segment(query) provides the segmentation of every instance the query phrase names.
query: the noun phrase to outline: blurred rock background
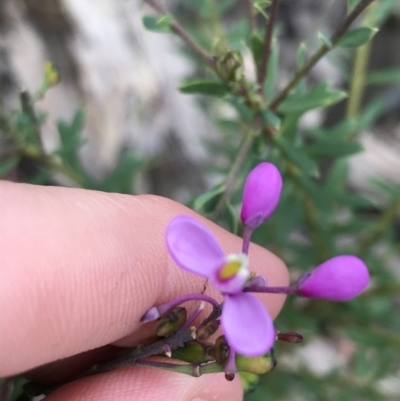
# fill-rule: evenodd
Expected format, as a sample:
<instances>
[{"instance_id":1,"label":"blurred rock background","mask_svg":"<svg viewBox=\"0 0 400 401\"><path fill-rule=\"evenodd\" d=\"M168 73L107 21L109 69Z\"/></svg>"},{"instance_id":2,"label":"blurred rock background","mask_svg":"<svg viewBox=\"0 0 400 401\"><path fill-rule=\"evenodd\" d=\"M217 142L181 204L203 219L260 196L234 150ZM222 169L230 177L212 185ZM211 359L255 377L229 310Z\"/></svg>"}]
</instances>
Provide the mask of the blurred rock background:
<instances>
[{"instance_id":1,"label":"blurred rock background","mask_svg":"<svg viewBox=\"0 0 400 401\"><path fill-rule=\"evenodd\" d=\"M101 176L113 167L123 148L130 147L139 155L153 160L136 190L140 192L151 192L173 197L182 201L202 192L208 186L204 169L208 162L203 144L204 140L217 140L218 134L196 105L193 97L181 94L176 89L185 77L193 73L193 67L182 55L179 39L146 31L142 25L141 16L150 11L138 0L2 0L0 7L0 88L5 109L11 109L17 105L19 88L26 87L33 92L41 82L44 62L51 60L59 67L62 80L60 85L48 92L39 107L49 113L49 119L43 132L43 141L48 150L54 149L58 140L54 123L60 119L69 121L78 107L83 105L86 110L85 136L89 139L82 151L84 164L94 176ZM361 140L367 151L352 159L352 185L366 189L368 177L382 176L400 184L398 149L400 145L400 129L398 124L400 112L400 87L369 86L365 97L367 101L382 93L386 101L386 112L375 132L362 135ZM295 54L299 43L316 41L315 31L332 32L346 11L346 2L342 0L283 0L279 14L280 38L282 43L280 84L284 83L295 66ZM400 4L397 10L387 21L374 42L370 66L372 70L400 66L400 53L397 48L400 38ZM328 79L338 87L343 83L338 69L325 59L313 69L311 79ZM340 118L344 112L339 105L326 116L317 111L308 116L310 121L320 120L332 123ZM185 2L169 1L168 6L190 17L190 9L185 8ZM234 21L235 13L245 12L239 3L227 17L227 23ZM347 63L339 58L332 63Z\"/></svg>"}]
</instances>

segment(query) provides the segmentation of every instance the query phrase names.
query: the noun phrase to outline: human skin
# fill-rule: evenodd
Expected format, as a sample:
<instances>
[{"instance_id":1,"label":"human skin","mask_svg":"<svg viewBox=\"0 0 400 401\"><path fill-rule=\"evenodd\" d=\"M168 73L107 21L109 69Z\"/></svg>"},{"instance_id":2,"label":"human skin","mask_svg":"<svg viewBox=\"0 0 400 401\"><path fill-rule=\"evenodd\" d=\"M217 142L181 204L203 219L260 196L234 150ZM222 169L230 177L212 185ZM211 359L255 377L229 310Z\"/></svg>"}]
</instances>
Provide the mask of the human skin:
<instances>
[{"instance_id":1,"label":"human skin","mask_svg":"<svg viewBox=\"0 0 400 401\"><path fill-rule=\"evenodd\" d=\"M168 254L164 237L166 226L175 215L184 214L196 217L211 229L227 253L241 251L241 239L231 234L182 205L167 199L149 195L131 196L76 189L34 186L0 181L0 351L0 378L24 372L54 361L50 366L52 371L60 373L80 357L71 357L89 350L85 355L90 355L108 344L129 345L136 344L145 337L146 329L138 322L145 311L155 305L164 303L180 295L199 292L203 289L204 280L177 267ZM45 399L49 401L74 400L133 400L154 401L162 399L168 401L193 400L241 400L243 396L240 380L226 381L223 374L205 375L199 378L142 367L128 367L74 381L60 388ZM267 250L252 244L250 248L250 270L267 276L271 286L288 285L288 274L283 262ZM259 296L274 318L285 300L282 295L264 295ZM33 376L39 380L49 375L49 368L36 370ZM208 286L206 294L221 300L221 295Z\"/></svg>"}]
</instances>

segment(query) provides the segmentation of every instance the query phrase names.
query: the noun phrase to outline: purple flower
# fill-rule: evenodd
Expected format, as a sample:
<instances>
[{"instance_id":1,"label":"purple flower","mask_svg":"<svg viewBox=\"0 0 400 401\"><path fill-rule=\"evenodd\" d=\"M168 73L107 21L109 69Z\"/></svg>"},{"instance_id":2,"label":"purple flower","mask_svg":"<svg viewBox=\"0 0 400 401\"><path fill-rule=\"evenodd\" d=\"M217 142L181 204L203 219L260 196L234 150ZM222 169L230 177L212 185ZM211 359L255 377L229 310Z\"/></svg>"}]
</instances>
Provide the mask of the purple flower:
<instances>
[{"instance_id":1,"label":"purple flower","mask_svg":"<svg viewBox=\"0 0 400 401\"><path fill-rule=\"evenodd\" d=\"M315 298L321 298L334 301L346 301L360 294L366 287L369 281L369 273L365 264L358 258L352 255L342 255L330 259L318 266L311 272L306 274L300 278L298 285L298 294L304 297Z\"/></svg>"},{"instance_id":2,"label":"purple flower","mask_svg":"<svg viewBox=\"0 0 400 401\"><path fill-rule=\"evenodd\" d=\"M244 225L252 228L256 228L268 218L276 208L281 194L282 186L282 178L280 173L276 166L270 163L265 162L257 165L249 174L246 179L243 192L243 200L241 212L241 219Z\"/></svg>"},{"instance_id":3,"label":"purple flower","mask_svg":"<svg viewBox=\"0 0 400 401\"><path fill-rule=\"evenodd\" d=\"M253 357L262 355L269 351L275 341L275 332L272 320L260 300L254 294L241 292L249 278L248 259L244 253L225 255L213 234L202 224L193 218L186 216L178 216L172 220L167 229L166 238L167 247L174 261L183 269L209 279L210 283L225 296L221 317L221 326L231 349L244 356Z\"/></svg>"}]
</instances>

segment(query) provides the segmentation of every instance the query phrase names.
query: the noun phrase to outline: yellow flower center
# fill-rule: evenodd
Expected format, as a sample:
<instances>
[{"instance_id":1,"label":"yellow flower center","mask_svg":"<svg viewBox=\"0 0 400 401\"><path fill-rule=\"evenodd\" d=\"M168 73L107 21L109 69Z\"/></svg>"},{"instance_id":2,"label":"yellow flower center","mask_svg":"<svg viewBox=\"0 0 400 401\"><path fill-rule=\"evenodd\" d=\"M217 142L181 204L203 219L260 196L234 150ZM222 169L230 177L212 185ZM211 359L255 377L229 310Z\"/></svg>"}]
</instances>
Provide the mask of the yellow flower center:
<instances>
[{"instance_id":1,"label":"yellow flower center","mask_svg":"<svg viewBox=\"0 0 400 401\"><path fill-rule=\"evenodd\" d=\"M237 260L232 260L227 262L221 269L218 273L218 276L220 280L227 280L235 276L243 266L243 261L239 260L235 259Z\"/></svg>"}]
</instances>

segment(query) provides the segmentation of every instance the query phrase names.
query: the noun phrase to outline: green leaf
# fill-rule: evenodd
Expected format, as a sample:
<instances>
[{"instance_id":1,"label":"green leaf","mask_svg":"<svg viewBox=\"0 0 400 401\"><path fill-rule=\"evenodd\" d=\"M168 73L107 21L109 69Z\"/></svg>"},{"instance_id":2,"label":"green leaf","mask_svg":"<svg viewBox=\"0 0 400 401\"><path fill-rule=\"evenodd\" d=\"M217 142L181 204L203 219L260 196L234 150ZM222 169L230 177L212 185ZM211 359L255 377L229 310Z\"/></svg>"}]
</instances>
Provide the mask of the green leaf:
<instances>
[{"instance_id":1,"label":"green leaf","mask_svg":"<svg viewBox=\"0 0 400 401\"><path fill-rule=\"evenodd\" d=\"M279 65L279 44L275 36L272 41L271 48L271 52L268 64L267 73L264 88L266 100L269 101L273 99L275 92L275 86L276 84Z\"/></svg>"},{"instance_id":2,"label":"green leaf","mask_svg":"<svg viewBox=\"0 0 400 401\"><path fill-rule=\"evenodd\" d=\"M56 154L60 155L69 165L77 169L81 169L79 158L79 150L84 142L81 136L81 132L83 128L84 124L85 114L83 109L78 109L71 123L69 123L62 121L58 122L57 126L61 141L62 146L56 151Z\"/></svg>"},{"instance_id":3,"label":"green leaf","mask_svg":"<svg viewBox=\"0 0 400 401\"><path fill-rule=\"evenodd\" d=\"M5 177L13 170L17 167L20 161L20 157L18 156L13 156L6 159L7 160L2 160L0 163L0 178L4 178Z\"/></svg>"},{"instance_id":4,"label":"green leaf","mask_svg":"<svg viewBox=\"0 0 400 401\"><path fill-rule=\"evenodd\" d=\"M260 380L258 375L252 373L244 372L239 372L240 377L242 381L243 388L246 394L254 390L257 386L258 385Z\"/></svg>"},{"instance_id":5,"label":"green leaf","mask_svg":"<svg viewBox=\"0 0 400 401\"><path fill-rule=\"evenodd\" d=\"M189 6L193 11L203 19L207 19L209 20L216 16L221 14L225 12L236 3L237 0L231 0L209 1L186 0L185 5Z\"/></svg>"},{"instance_id":6,"label":"green leaf","mask_svg":"<svg viewBox=\"0 0 400 401\"><path fill-rule=\"evenodd\" d=\"M376 71L371 72L367 77L367 83L370 84L391 84L400 85L400 68L392 68L388 69L384 69Z\"/></svg>"},{"instance_id":7,"label":"green leaf","mask_svg":"<svg viewBox=\"0 0 400 401\"><path fill-rule=\"evenodd\" d=\"M252 34L250 41L252 54L255 61L257 65L259 65L261 61L262 54L264 45L262 40L258 34L256 33L257 34Z\"/></svg>"},{"instance_id":8,"label":"green leaf","mask_svg":"<svg viewBox=\"0 0 400 401\"><path fill-rule=\"evenodd\" d=\"M306 51L306 46L304 42L300 43L296 56L297 66L300 68L305 64L307 56Z\"/></svg>"},{"instance_id":9,"label":"green leaf","mask_svg":"<svg viewBox=\"0 0 400 401\"><path fill-rule=\"evenodd\" d=\"M324 188L329 192L335 193L336 192L343 191L346 185L349 173L349 165L348 160L344 159L340 159L334 162L332 166L326 177L324 184Z\"/></svg>"},{"instance_id":10,"label":"green leaf","mask_svg":"<svg viewBox=\"0 0 400 401\"><path fill-rule=\"evenodd\" d=\"M236 235L238 234L239 225L239 221L238 214L230 202L226 202L225 207L226 205L226 220L228 221L229 227L230 232L231 232Z\"/></svg>"},{"instance_id":11,"label":"green leaf","mask_svg":"<svg viewBox=\"0 0 400 401\"><path fill-rule=\"evenodd\" d=\"M362 0L348 0L348 10L350 11L354 9L360 2Z\"/></svg>"},{"instance_id":12,"label":"green leaf","mask_svg":"<svg viewBox=\"0 0 400 401\"><path fill-rule=\"evenodd\" d=\"M303 148L297 148L281 136L277 136L274 138L274 142L283 155L285 156L293 163L298 167L306 174L313 177L319 177L319 172L316 163L307 156Z\"/></svg>"},{"instance_id":13,"label":"green leaf","mask_svg":"<svg viewBox=\"0 0 400 401\"><path fill-rule=\"evenodd\" d=\"M221 184L218 184L205 193L199 196L194 200L193 205L193 209L196 211L204 210L207 211L212 211L215 206L224 192L225 190L225 185Z\"/></svg>"},{"instance_id":14,"label":"green leaf","mask_svg":"<svg viewBox=\"0 0 400 401\"><path fill-rule=\"evenodd\" d=\"M303 94L294 94L282 103L278 111L285 113L302 113L317 108L330 106L339 102L348 96L346 93L342 91L329 88L328 84L325 82L321 82L313 87L310 92Z\"/></svg>"},{"instance_id":15,"label":"green leaf","mask_svg":"<svg viewBox=\"0 0 400 401\"><path fill-rule=\"evenodd\" d=\"M229 93L229 88L223 84L219 82L213 81L189 81L179 87L179 89L182 93L189 94L199 94L217 97L222 97Z\"/></svg>"},{"instance_id":16,"label":"green leaf","mask_svg":"<svg viewBox=\"0 0 400 401\"><path fill-rule=\"evenodd\" d=\"M169 15L164 15L160 17L150 16L151 15L147 15L143 16L142 21L144 25L149 31L163 33L170 33L172 30L173 17Z\"/></svg>"},{"instance_id":17,"label":"green leaf","mask_svg":"<svg viewBox=\"0 0 400 401\"><path fill-rule=\"evenodd\" d=\"M330 212L332 204L332 198L331 194L322 187L306 176L300 176L299 181L301 184L302 188L310 197L317 207L322 213L326 213ZM322 224L324 222L319 222Z\"/></svg>"},{"instance_id":18,"label":"green leaf","mask_svg":"<svg viewBox=\"0 0 400 401\"><path fill-rule=\"evenodd\" d=\"M330 39L326 34L321 31L318 31L318 38L322 40L322 41L328 48L332 48L333 46L333 45Z\"/></svg>"},{"instance_id":19,"label":"green leaf","mask_svg":"<svg viewBox=\"0 0 400 401\"><path fill-rule=\"evenodd\" d=\"M371 208L377 206L372 201L358 194L354 193L344 192L346 193L340 193L332 194L333 198L337 201L342 203L350 207L360 208Z\"/></svg>"},{"instance_id":20,"label":"green leaf","mask_svg":"<svg viewBox=\"0 0 400 401\"><path fill-rule=\"evenodd\" d=\"M253 111L246 105L244 103L243 99L237 96L233 95L228 95L227 98L228 102L235 108L239 115L242 120L247 123L251 123L253 121L254 115Z\"/></svg>"},{"instance_id":21,"label":"green leaf","mask_svg":"<svg viewBox=\"0 0 400 401\"><path fill-rule=\"evenodd\" d=\"M342 36L336 43L337 46L345 48L353 48L358 47L366 43L373 38L374 35L378 32L378 28L361 27L356 29L349 31Z\"/></svg>"},{"instance_id":22,"label":"green leaf","mask_svg":"<svg viewBox=\"0 0 400 401\"><path fill-rule=\"evenodd\" d=\"M281 125L281 119L275 114L268 109L262 109L261 112L262 119L264 123L275 128L275 129L279 130Z\"/></svg>"},{"instance_id":23,"label":"green leaf","mask_svg":"<svg viewBox=\"0 0 400 401\"><path fill-rule=\"evenodd\" d=\"M361 152L363 149L362 145L356 142L347 142L334 139L319 139L314 143L305 147L305 150L310 157L317 158L331 157L338 158L348 156L357 153Z\"/></svg>"},{"instance_id":24,"label":"green leaf","mask_svg":"<svg viewBox=\"0 0 400 401\"><path fill-rule=\"evenodd\" d=\"M143 171L144 162L136 157L132 152L127 150L123 153L119 159L118 164L112 172L101 182L92 183L91 189L94 189L109 192L114 192L126 194L130 194L134 193L134 185L136 172Z\"/></svg>"}]
</instances>

